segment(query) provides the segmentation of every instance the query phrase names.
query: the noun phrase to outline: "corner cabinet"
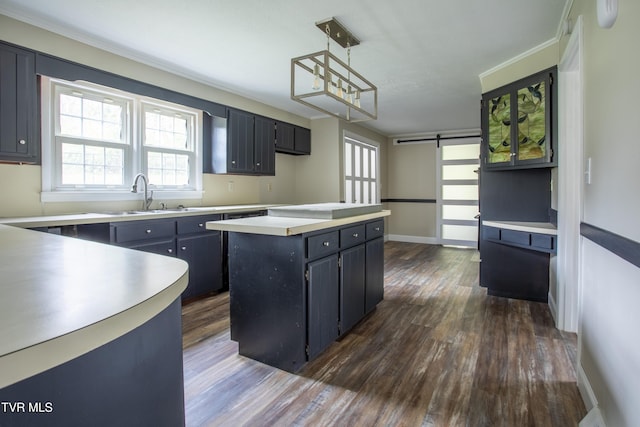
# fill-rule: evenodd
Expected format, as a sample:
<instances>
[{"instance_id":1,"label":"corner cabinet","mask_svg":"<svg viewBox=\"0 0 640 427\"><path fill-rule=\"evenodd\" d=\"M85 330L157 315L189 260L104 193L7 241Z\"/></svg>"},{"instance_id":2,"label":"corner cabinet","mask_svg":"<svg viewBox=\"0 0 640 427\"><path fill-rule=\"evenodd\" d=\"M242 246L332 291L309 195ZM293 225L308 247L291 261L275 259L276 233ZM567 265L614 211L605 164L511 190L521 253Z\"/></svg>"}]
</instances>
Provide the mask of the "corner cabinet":
<instances>
[{"instance_id":1,"label":"corner cabinet","mask_svg":"<svg viewBox=\"0 0 640 427\"><path fill-rule=\"evenodd\" d=\"M553 67L484 94L482 98L482 166L488 169L518 169L556 166L557 136L557 95L556 80L557 68Z\"/></svg>"},{"instance_id":2,"label":"corner cabinet","mask_svg":"<svg viewBox=\"0 0 640 427\"><path fill-rule=\"evenodd\" d=\"M20 163L39 163L39 133L40 125L37 94L37 79L35 71L35 53L4 43L0 43L0 161Z\"/></svg>"}]
</instances>

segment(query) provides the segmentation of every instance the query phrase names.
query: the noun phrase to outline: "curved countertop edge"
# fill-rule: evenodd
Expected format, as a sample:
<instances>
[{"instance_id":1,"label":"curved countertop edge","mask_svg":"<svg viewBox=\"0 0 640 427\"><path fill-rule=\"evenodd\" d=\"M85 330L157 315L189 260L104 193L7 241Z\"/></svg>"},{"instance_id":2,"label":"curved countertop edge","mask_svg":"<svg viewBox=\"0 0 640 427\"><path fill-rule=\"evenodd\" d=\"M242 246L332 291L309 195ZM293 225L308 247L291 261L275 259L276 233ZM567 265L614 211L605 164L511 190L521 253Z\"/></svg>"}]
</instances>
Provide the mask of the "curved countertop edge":
<instances>
[{"instance_id":1,"label":"curved countertop edge","mask_svg":"<svg viewBox=\"0 0 640 427\"><path fill-rule=\"evenodd\" d=\"M482 220L482 225L487 226L511 230L544 234L553 235L557 235L557 227L551 223L537 222L504 221L486 220Z\"/></svg>"},{"instance_id":2,"label":"curved countertop edge","mask_svg":"<svg viewBox=\"0 0 640 427\"><path fill-rule=\"evenodd\" d=\"M142 212L138 211L134 214L108 213L82 213L10 218L0 218L0 224L24 228L89 224L111 222L117 222L137 220L191 216L213 214L219 214L243 212L250 212L260 210L265 210L271 207L283 206L278 204L254 204L250 205L235 205L203 207L189 207L185 210L155 210L147 212Z\"/></svg>"},{"instance_id":3,"label":"curved countertop edge","mask_svg":"<svg viewBox=\"0 0 640 427\"><path fill-rule=\"evenodd\" d=\"M286 217L263 216L228 220L207 222L207 229L235 232L281 236L290 236L349 224L364 221L385 217L390 215L392 211L386 210L378 212L330 220L324 219L318 219Z\"/></svg>"},{"instance_id":4,"label":"curved countertop edge","mask_svg":"<svg viewBox=\"0 0 640 427\"><path fill-rule=\"evenodd\" d=\"M62 364L85 354L122 336L145 323L167 308L171 303L177 299L186 288L188 283L188 271L185 267L185 272L174 283L150 298L122 312L72 332L0 357L0 388L3 388Z\"/></svg>"}]
</instances>

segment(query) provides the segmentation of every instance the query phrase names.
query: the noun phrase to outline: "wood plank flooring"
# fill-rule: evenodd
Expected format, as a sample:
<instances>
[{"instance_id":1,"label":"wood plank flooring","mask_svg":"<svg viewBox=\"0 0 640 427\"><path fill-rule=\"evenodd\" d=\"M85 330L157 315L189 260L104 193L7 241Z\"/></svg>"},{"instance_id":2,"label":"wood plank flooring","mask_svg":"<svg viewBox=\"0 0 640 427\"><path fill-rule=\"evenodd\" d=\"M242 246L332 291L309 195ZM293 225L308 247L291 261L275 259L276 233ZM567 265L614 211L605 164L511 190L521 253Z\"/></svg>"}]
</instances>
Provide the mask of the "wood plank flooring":
<instances>
[{"instance_id":1,"label":"wood plank flooring","mask_svg":"<svg viewBox=\"0 0 640 427\"><path fill-rule=\"evenodd\" d=\"M290 374L237 355L237 343L229 339L228 292L183 307L184 359L186 421L188 426L548 426L576 426L586 413L576 385L575 364L576 336L555 330L548 306L544 304L487 296L485 289L478 286L478 263L471 260L475 251L409 243L387 242L385 246L385 299L372 314L297 374Z\"/></svg>"}]
</instances>

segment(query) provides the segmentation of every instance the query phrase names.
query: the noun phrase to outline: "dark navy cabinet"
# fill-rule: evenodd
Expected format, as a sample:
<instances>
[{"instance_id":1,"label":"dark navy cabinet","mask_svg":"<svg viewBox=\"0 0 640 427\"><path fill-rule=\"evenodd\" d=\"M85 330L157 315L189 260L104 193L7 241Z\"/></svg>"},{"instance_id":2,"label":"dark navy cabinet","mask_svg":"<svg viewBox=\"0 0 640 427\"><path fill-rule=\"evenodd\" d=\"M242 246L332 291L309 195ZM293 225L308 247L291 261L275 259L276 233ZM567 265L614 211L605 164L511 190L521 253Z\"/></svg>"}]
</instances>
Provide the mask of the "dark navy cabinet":
<instances>
[{"instance_id":1,"label":"dark navy cabinet","mask_svg":"<svg viewBox=\"0 0 640 427\"><path fill-rule=\"evenodd\" d=\"M229 277L231 328L231 338L237 342L240 354L287 371L295 372L359 323L383 298L384 271L383 220L375 220L292 236L277 236L229 232Z\"/></svg>"},{"instance_id":2,"label":"dark navy cabinet","mask_svg":"<svg viewBox=\"0 0 640 427\"><path fill-rule=\"evenodd\" d=\"M555 80L557 68L553 67L486 93L482 97L482 168L493 169L518 169L557 166L557 91Z\"/></svg>"},{"instance_id":3,"label":"dark navy cabinet","mask_svg":"<svg viewBox=\"0 0 640 427\"><path fill-rule=\"evenodd\" d=\"M35 72L35 53L4 43L0 43L0 161L23 163L39 163L40 143L39 133L40 125L37 92L37 78Z\"/></svg>"},{"instance_id":4,"label":"dark navy cabinet","mask_svg":"<svg viewBox=\"0 0 640 427\"><path fill-rule=\"evenodd\" d=\"M206 222L220 220L222 215L217 214L138 220L81 225L77 225L77 237L125 247L152 253L180 258L189 264L189 285L182 295L183 301L205 295L220 290L224 287L223 272L223 245L221 231L206 230Z\"/></svg>"},{"instance_id":5,"label":"dark navy cabinet","mask_svg":"<svg viewBox=\"0 0 640 427\"><path fill-rule=\"evenodd\" d=\"M275 121L270 119L239 110L227 109L226 136L222 133L218 134L219 130L215 118L212 128L213 136L211 140L213 148L206 152L213 157L210 162L205 158L206 172L254 175L275 175ZM207 166L211 164L211 169Z\"/></svg>"},{"instance_id":6,"label":"dark navy cabinet","mask_svg":"<svg viewBox=\"0 0 640 427\"><path fill-rule=\"evenodd\" d=\"M276 151L281 153L297 155L307 155L311 153L311 134L309 129L282 122L276 122Z\"/></svg>"}]
</instances>

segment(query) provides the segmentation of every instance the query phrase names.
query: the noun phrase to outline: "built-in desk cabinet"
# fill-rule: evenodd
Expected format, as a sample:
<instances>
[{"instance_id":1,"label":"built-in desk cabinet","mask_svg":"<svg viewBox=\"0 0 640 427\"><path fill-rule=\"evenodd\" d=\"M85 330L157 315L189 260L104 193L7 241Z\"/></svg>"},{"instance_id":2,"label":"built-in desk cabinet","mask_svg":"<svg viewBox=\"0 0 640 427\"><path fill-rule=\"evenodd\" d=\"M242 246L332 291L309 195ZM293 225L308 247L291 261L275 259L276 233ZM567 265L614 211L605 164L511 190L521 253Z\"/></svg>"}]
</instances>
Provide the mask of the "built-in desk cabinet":
<instances>
[{"instance_id":1,"label":"built-in desk cabinet","mask_svg":"<svg viewBox=\"0 0 640 427\"><path fill-rule=\"evenodd\" d=\"M516 230L483 225L481 229L481 251L480 284L486 287L489 295L543 302L547 302L549 287L549 271L550 255L556 252L556 235Z\"/></svg>"}]
</instances>

